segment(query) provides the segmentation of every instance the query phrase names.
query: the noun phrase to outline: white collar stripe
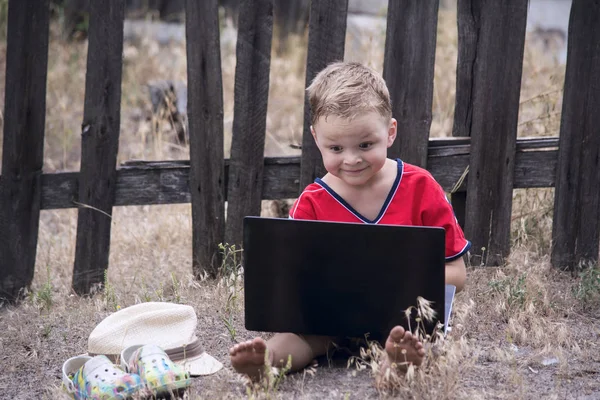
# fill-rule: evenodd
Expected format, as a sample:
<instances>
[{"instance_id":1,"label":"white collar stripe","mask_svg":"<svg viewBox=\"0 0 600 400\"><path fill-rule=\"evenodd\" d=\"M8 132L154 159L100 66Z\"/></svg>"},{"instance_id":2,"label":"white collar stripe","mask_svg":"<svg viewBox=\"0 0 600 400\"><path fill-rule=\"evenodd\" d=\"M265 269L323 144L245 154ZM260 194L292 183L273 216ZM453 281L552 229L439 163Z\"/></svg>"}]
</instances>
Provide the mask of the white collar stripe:
<instances>
[{"instance_id":1,"label":"white collar stripe","mask_svg":"<svg viewBox=\"0 0 600 400\"><path fill-rule=\"evenodd\" d=\"M404 167L404 163L399 159L397 160L398 166L398 174L399 178L397 180L397 184L395 181L395 187L393 191L393 193L386 201L385 207L381 213L380 217L373 223L378 224L385 215L388 209L400 186L401 181L402 179Z\"/></svg>"},{"instance_id":2,"label":"white collar stripe","mask_svg":"<svg viewBox=\"0 0 600 400\"><path fill-rule=\"evenodd\" d=\"M404 163L399 159L397 159L397 175L392 188L385 201L385 202L376 219L372 221L363 216L355 210L340 196L320 178L315 179L315 183L319 185L329 193L337 202L358 219L364 223L371 224L378 224L384 216L392 201L395 196L400 184L404 170Z\"/></svg>"},{"instance_id":3,"label":"white collar stripe","mask_svg":"<svg viewBox=\"0 0 600 400\"><path fill-rule=\"evenodd\" d=\"M343 201L341 201L338 195L334 192L330 191L328 186L322 186L327 184L320 180L315 182L319 185L334 199L343 207L349 212L364 223L369 223L369 221L367 220L359 214L357 213L352 209L346 206Z\"/></svg>"}]
</instances>

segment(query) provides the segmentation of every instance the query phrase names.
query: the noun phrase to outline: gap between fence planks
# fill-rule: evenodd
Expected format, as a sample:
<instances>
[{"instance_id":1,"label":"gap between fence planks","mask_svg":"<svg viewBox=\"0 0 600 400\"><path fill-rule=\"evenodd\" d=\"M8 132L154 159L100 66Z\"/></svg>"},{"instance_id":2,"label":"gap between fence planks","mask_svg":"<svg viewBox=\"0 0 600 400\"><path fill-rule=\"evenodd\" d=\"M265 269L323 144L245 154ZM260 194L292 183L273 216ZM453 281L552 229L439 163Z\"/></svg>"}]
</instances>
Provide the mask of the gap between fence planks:
<instances>
[{"instance_id":1,"label":"gap between fence planks","mask_svg":"<svg viewBox=\"0 0 600 400\"><path fill-rule=\"evenodd\" d=\"M30 284L34 275L42 189L42 176L46 97L49 25L49 0L11 0L8 5L8 14L5 95L4 110L4 131L2 161L2 175L0 179L0 300L4 298L15 299L23 288Z\"/></svg>"}]
</instances>

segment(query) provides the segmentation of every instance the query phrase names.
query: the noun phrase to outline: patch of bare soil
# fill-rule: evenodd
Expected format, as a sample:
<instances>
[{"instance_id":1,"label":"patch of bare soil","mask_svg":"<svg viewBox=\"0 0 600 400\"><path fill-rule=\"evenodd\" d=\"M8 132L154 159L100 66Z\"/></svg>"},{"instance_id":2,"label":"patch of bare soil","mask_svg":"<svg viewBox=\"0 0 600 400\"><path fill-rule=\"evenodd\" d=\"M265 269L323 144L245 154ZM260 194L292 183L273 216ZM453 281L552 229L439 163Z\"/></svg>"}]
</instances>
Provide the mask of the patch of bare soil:
<instances>
[{"instance_id":1,"label":"patch of bare soil","mask_svg":"<svg viewBox=\"0 0 600 400\"><path fill-rule=\"evenodd\" d=\"M527 399L542 398L600 399L600 318L597 305L589 298L577 297L577 289L590 284L568 274L554 271L544 257L533 257L529 252L515 250L504 268L469 267L468 288L457 296L451 334L441 346L431 349L428 355L430 361L412 375L392 382L386 387L376 387L372 371L373 361L366 355L361 364L348 367L346 358L337 355L319 360L319 367L287 376L276 389L248 388L243 379L229 368L228 349L235 343L258 335L243 328L243 294L239 280L233 288L231 275L216 281L191 279L189 206L120 208L116 210L110 266L104 289L89 298L76 297L70 291L76 212L72 210L42 212L36 277L30 293L20 304L2 307L0 314L0 397L8 399L68 399L61 387L61 366L67 358L86 352L87 338L97 324L115 310L143 301L169 301L193 305L198 316L198 335L209 353L224 363L225 368L213 376L196 378L185 397L192 399L265 398L322 399L407 398L424 399ZM232 303L231 291L236 289L237 297Z\"/></svg>"}]
</instances>

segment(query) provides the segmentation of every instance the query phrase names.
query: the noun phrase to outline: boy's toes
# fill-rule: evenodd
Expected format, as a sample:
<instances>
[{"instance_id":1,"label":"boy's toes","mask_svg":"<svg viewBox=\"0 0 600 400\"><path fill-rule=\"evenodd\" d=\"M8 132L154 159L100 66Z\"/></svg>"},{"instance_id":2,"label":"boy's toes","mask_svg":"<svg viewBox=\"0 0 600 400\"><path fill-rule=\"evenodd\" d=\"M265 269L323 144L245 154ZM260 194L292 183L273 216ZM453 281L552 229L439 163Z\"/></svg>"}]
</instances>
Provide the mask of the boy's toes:
<instances>
[{"instance_id":1,"label":"boy's toes","mask_svg":"<svg viewBox=\"0 0 600 400\"><path fill-rule=\"evenodd\" d=\"M402 326L396 326L390 331L389 338L390 340L394 342L400 342L403 338L406 332Z\"/></svg>"},{"instance_id":2,"label":"boy's toes","mask_svg":"<svg viewBox=\"0 0 600 400\"><path fill-rule=\"evenodd\" d=\"M245 351L251 346L252 342L253 341L247 340L249 341L242 342L237 344L230 348L230 355L234 355L238 353L238 352Z\"/></svg>"},{"instance_id":3,"label":"boy's toes","mask_svg":"<svg viewBox=\"0 0 600 400\"><path fill-rule=\"evenodd\" d=\"M410 331L406 331L403 327L397 326L391 330L387 340L385 348L390 362L395 363L401 362L407 364L420 365L422 362L425 355L423 344L416 335L413 335Z\"/></svg>"},{"instance_id":4,"label":"boy's toes","mask_svg":"<svg viewBox=\"0 0 600 400\"><path fill-rule=\"evenodd\" d=\"M267 345L265 341L261 338L256 338L250 341L249 340L250 345L254 351L259 352L265 352L267 349Z\"/></svg>"},{"instance_id":5,"label":"boy's toes","mask_svg":"<svg viewBox=\"0 0 600 400\"><path fill-rule=\"evenodd\" d=\"M265 357L267 349L266 342L260 338L255 338L255 339L243 342L233 346L230 350L230 359L232 367L238 372L242 374L247 375L254 380L260 377L262 371L265 365Z\"/></svg>"}]
</instances>

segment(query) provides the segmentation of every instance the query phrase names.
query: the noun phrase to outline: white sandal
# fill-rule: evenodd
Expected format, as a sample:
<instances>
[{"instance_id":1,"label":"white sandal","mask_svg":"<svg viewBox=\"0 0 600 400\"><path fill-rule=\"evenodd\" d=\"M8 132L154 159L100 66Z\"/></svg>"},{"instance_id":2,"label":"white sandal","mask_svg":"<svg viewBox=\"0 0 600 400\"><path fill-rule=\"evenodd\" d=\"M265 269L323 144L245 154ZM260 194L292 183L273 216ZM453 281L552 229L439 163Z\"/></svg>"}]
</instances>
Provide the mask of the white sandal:
<instances>
[{"instance_id":1,"label":"white sandal","mask_svg":"<svg viewBox=\"0 0 600 400\"><path fill-rule=\"evenodd\" d=\"M84 399L99 400L120 400L129 398L135 394L144 387L143 383L139 375L125 372L122 368L113 364L106 356L100 355L93 357L85 355L80 355L69 359L63 364L62 373L64 386L68 393L76 400Z\"/></svg>"}]
</instances>

